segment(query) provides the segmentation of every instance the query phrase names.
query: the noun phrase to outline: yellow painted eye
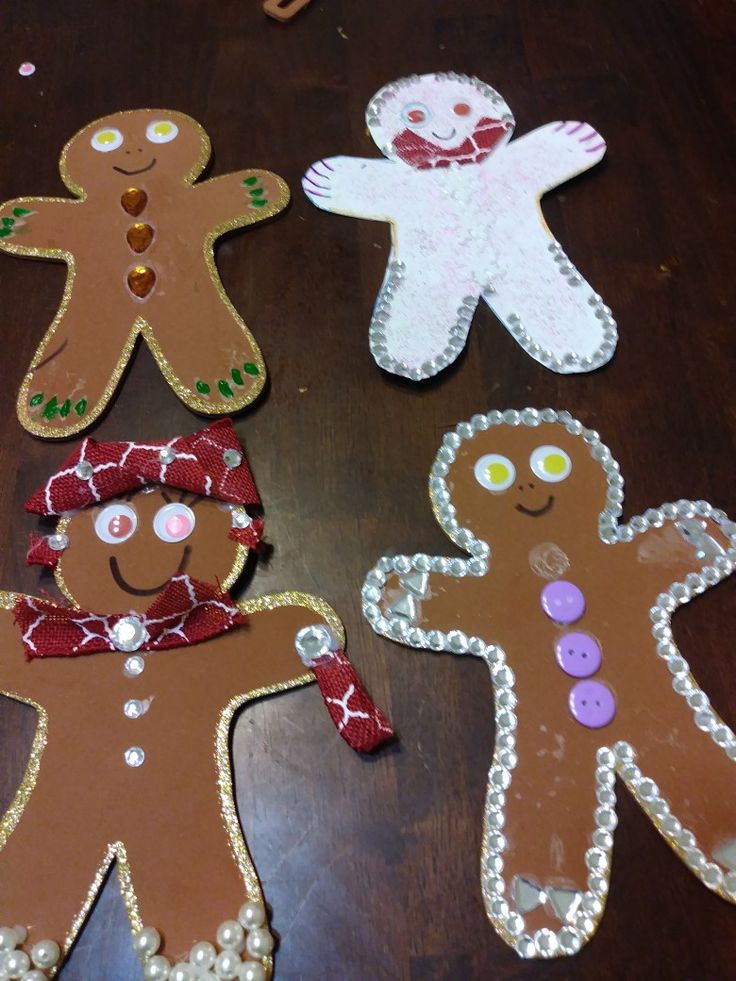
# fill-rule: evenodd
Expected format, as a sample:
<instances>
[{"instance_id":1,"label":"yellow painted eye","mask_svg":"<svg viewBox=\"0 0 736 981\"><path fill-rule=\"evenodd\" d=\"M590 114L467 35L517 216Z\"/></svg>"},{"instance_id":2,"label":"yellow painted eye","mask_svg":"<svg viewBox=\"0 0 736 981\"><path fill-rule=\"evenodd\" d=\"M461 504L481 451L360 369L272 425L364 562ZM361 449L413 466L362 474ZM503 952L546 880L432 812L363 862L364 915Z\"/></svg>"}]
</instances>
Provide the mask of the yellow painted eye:
<instances>
[{"instance_id":1,"label":"yellow painted eye","mask_svg":"<svg viewBox=\"0 0 736 981\"><path fill-rule=\"evenodd\" d=\"M572 469L572 461L568 454L560 448L552 445L544 445L535 449L530 456L530 466L533 473L539 478L547 482L560 482L568 477Z\"/></svg>"},{"instance_id":2,"label":"yellow painted eye","mask_svg":"<svg viewBox=\"0 0 736 981\"><path fill-rule=\"evenodd\" d=\"M169 120L157 120L150 123L146 130L146 137L151 143L161 144L169 142L175 139L179 131L177 125L173 122Z\"/></svg>"},{"instance_id":3,"label":"yellow painted eye","mask_svg":"<svg viewBox=\"0 0 736 981\"><path fill-rule=\"evenodd\" d=\"M118 149L122 144L124 140L123 135L118 129L111 127L105 127L95 132L90 141L92 147L99 152L109 152Z\"/></svg>"},{"instance_id":4,"label":"yellow painted eye","mask_svg":"<svg viewBox=\"0 0 736 981\"><path fill-rule=\"evenodd\" d=\"M477 481L486 489L492 492L500 493L508 489L514 482L516 475L515 467L509 458L499 454L487 454L478 459L474 467L474 474Z\"/></svg>"}]
</instances>

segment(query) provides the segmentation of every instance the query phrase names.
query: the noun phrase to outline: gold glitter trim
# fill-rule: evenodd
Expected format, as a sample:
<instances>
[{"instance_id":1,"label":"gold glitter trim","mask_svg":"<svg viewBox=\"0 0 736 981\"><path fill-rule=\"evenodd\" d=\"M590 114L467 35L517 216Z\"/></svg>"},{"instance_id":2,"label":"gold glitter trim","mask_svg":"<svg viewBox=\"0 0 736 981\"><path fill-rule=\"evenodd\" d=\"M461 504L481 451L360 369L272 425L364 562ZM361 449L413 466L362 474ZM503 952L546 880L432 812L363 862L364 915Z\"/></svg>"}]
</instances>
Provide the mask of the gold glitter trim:
<instances>
[{"instance_id":1,"label":"gold glitter trim","mask_svg":"<svg viewBox=\"0 0 736 981\"><path fill-rule=\"evenodd\" d=\"M232 853L245 883L248 898L263 902L262 889L238 819L234 794L229 739L233 716L240 707L249 701L311 683L316 679L310 670L297 677L286 682L258 688L237 696L230 700L220 715L216 729L214 756L217 770L218 788L224 825L228 836ZM335 611L322 599L300 592L281 592L241 602L237 605L244 615L270 611L283 607L299 606L310 610L327 623L343 647L345 641L344 628Z\"/></svg>"},{"instance_id":2,"label":"gold glitter trim","mask_svg":"<svg viewBox=\"0 0 736 981\"><path fill-rule=\"evenodd\" d=\"M248 547L236 542L235 558L231 569L221 583L221 590L228 591L240 576L245 566L249 552ZM57 586L65 598L78 610L82 607L73 595L64 578L62 570L62 565L63 551L52 572ZM57 520L56 533L66 534L72 516L66 515ZM241 511L245 512L245 508L233 508L233 512Z\"/></svg>"},{"instance_id":3,"label":"gold glitter trim","mask_svg":"<svg viewBox=\"0 0 736 981\"><path fill-rule=\"evenodd\" d=\"M240 411L253 402L263 390L267 375L265 363L258 344L227 295L219 276L214 257L214 241L227 232L272 218L286 207L290 198L289 187L281 177L268 171L253 169L247 172L270 176L279 187L279 196L265 208L219 224L204 237L203 256L215 290L252 349L253 362L260 371L243 393L231 400L214 402L206 400L183 383L173 369L154 335L154 328L141 316L136 317L114 368L98 400L93 404L89 403L86 415L63 426L51 426L39 421L43 414L31 415L29 401L32 378L65 315L71 296L76 273L76 262L73 254L67 250L55 248L45 249L2 241L0 249L13 254L60 260L67 264L68 272L60 305L38 348L22 381L17 400L17 412L20 423L30 434L51 439L66 438L88 429L106 409L116 390L134 350L138 336L142 335L167 382L180 400L191 410L207 415L224 415ZM109 117L105 116L86 124L63 147L58 167L63 183L79 199L29 197L14 199L15 204L54 203L80 205L88 198L85 190L73 180L67 166L67 157L70 146L85 132ZM205 168L211 156L211 143L204 128L190 116L173 110L139 110L109 114L122 116L150 111L185 119L199 133L201 150L195 163L182 180L184 185L194 189L230 175L220 175L199 185L193 183Z\"/></svg>"},{"instance_id":4,"label":"gold glitter trim","mask_svg":"<svg viewBox=\"0 0 736 981\"><path fill-rule=\"evenodd\" d=\"M48 740L48 715L45 709L37 702L14 691L0 689L0 695L30 706L36 710L38 717L37 725L30 752L29 761L20 784L10 805L0 820L0 852L5 846L8 839L18 823L36 784L42 756Z\"/></svg>"},{"instance_id":5,"label":"gold glitter trim","mask_svg":"<svg viewBox=\"0 0 736 981\"><path fill-rule=\"evenodd\" d=\"M130 866L124 842L118 841L108 845L105 855L98 867L82 907L73 920L62 946L62 957L58 965L48 973L51 979L62 966L66 956L75 942L96 899L103 882L114 860L122 896L133 935L143 928L138 902L133 886Z\"/></svg>"},{"instance_id":6,"label":"gold glitter trim","mask_svg":"<svg viewBox=\"0 0 736 981\"><path fill-rule=\"evenodd\" d=\"M236 711L247 702L314 682L315 676L310 670L287 682L260 687L231 699L220 715L216 729L214 755L217 772L217 780L223 823L228 836L231 852L243 879L248 899L264 904L262 888L238 817L234 794L233 776L230 749L230 736L232 721ZM343 647L345 642L344 628L335 611L322 599L305 593L290 591L267 595L238 603L239 608L244 615L275 610L287 606L298 606L311 610L327 623ZM273 957L269 956L261 960L269 979L273 969Z\"/></svg>"}]
</instances>

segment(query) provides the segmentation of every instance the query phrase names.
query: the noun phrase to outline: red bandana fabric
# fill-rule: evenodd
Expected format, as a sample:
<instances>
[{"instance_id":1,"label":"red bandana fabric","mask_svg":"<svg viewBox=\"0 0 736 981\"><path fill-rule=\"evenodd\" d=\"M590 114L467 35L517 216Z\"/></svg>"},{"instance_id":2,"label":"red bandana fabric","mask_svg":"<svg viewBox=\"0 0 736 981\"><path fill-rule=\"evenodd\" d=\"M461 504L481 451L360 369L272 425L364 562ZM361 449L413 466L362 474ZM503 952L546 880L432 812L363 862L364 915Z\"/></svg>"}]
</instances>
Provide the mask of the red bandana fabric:
<instances>
[{"instance_id":1,"label":"red bandana fabric","mask_svg":"<svg viewBox=\"0 0 736 981\"><path fill-rule=\"evenodd\" d=\"M353 667L343 650L339 649L318 659L311 668L315 676L328 711L342 738L354 749L360 752L369 752L394 737L394 730L367 693Z\"/></svg>"},{"instance_id":2,"label":"red bandana fabric","mask_svg":"<svg viewBox=\"0 0 736 981\"><path fill-rule=\"evenodd\" d=\"M483 117L479 121L472 135L465 140L460 146L452 148L444 147L424 138L418 133L407 128L394 138L393 145L399 158L411 166L420 169L442 168L447 167L452 163L464 164L479 163L486 159L508 131L512 124L488 117Z\"/></svg>"},{"instance_id":3,"label":"red bandana fabric","mask_svg":"<svg viewBox=\"0 0 736 981\"><path fill-rule=\"evenodd\" d=\"M174 576L145 613L135 617L145 629L146 639L136 650L142 651L163 650L202 642L244 623L245 619L228 594L219 591L216 587L184 575ZM105 615L60 606L52 602L21 595L14 605L15 621L21 631L23 644L28 658L64 657L119 650L113 640L115 627L122 620L130 619L132 615L121 614Z\"/></svg>"},{"instance_id":4,"label":"red bandana fabric","mask_svg":"<svg viewBox=\"0 0 736 981\"><path fill-rule=\"evenodd\" d=\"M151 443L121 442L99 442L87 437L65 461L62 467L26 502L26 510L45 516L59 515L107 500L154 483L163 484L224 501L243 505L260 503L254 481L230 419L222 419L189 436Z\"/></svg>"}]
</instances>

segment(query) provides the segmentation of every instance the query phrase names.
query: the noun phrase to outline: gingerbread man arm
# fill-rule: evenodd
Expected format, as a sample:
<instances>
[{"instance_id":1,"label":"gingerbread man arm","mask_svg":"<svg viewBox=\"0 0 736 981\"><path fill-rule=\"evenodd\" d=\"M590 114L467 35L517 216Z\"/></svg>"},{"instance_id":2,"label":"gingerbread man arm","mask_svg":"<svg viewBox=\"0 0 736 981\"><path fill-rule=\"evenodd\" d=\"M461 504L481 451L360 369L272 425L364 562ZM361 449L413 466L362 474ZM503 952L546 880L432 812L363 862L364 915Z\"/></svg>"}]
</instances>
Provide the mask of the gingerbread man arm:
<instances>
[{"instance_id":1,"label":"gingerbread man arm","mask_svg":"<svg viewBox=\"0 0 736 981\"><path fill-rule=\"evenodd\" d=\"M358 216L375 220L392 221L400 205L408 179L414 176L410 168L401 163L385 160L355 158L340 156L320 160L311 165L302 178L302 187L309 200L320 209L350 216Z\"/></svg>"},{"instance_id":2,"label":"gingerbread man arm","mask_svg":"<svg viewBox=\"0 0 736 981\"><path fill-rule=\"evenodd\" d=\"M414 646L457 653L480 653L492 640L482 634L487 632L488 583L485 577L488 571L488 547L476 540L471 547L476 553L471 559L436 557L426 555L382 557L366 577L362 591L363 611L375 631L391 639L407 641Z\"/></svg>"},{"instance_id":3,"label":"gingerbread man arm","mask_svg":"<svg viewBox=\"0 0 736 981\"><path fill-rule=\"evenodd\" d=\"M512 169L516 180L527 184L537 197L590 168L600 161L605 153L606 143L602 136L588 123L577 121L556 121L540 127L509 143L503 153L502 167Z\"/></svg>"},{"instance_id":4,"label":"gingerbread man arm","mask_svg":"<svg viewBox=\"0 0 736 981\"><path fill-rule=\"evenodd\" d=\"M16 594L0 591L0 691L9 697L34 704L39 694L38 687L35 683L36 679L40 679L40 673L32 670L34 666L27 661L20 639L18 628L14 622L13 607L17 598Z\"/></svg>"},{"instance_id":5,"label":"gingerbread man arm","mask_svg":"<svg viewBox=\"0 0 736 981\"><path fill-rule=\"evenodd\" d=\"M290 198L289 186L278 176L266 170L248 169L213 178L202 183L194 185L193 190L197 196L198 209L203 209L212 228L216 229L218 234L261 221L273 216L285 208Z\"/></svg>"},{"instance_id":6,"label":"gingerbread man arm","mask_svg":"<svg viewBox=\"0 0 736 981\"><path fill-rule=\"evenodd\" d=\"M66 253L63 244L69 223L77 214L70 209L80 206L81 202L62 198L32 198L28 197L11 200L0 205L0 249L7 252L23 255L55 256L62 259Z\"/></svg>"},{"instance_id":7,"label":"gingerbread man arm","mask_svg":"<svg viewBox=\"0 0 736 981\"><path fill-rule=\"evenodd\" d=\"M723 564L736 559L736 551L730 538L736 529L723 512L713 508L706 502L692 502L683 500L675 504L667 504L647 512L642 516L634 518L617 530L620 540L632 542L630 547L636 550L636 565L651 583L652 568L661 568L660 590L665 591L675 582L686 582L689 575L699 575L706 566L721 568Z\"/></svg>"}]
</instances>

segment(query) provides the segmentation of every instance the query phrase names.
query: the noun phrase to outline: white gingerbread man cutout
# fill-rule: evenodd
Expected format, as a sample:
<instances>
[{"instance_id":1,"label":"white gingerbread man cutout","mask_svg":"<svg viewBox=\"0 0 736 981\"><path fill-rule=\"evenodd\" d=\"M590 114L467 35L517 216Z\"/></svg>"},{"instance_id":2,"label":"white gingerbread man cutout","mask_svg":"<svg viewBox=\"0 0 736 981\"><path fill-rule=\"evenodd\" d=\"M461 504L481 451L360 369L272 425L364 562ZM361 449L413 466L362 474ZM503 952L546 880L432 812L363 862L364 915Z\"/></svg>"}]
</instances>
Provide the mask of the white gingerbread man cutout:
<instances>
[{"instance_id":1,"label":"white gingerbread man cutout","mask_svg":"<svg viewBox=\"0 0 736 981\"><path fill-rule=\"evenodd\" d=\"M496 91L478 79L452 73L415 76L387 84L369 103L366 116L370 132L386 159L331 157L313 164L302 179L305 193L319 209L392 223L392 247L386 274L375 305L369 334L372 355L382 368L416 381L432 376L454 362L464 347L475 308L481 296L520 344L537 361L557 373L590 372L612 358L618 334L610 310L577 271L547 227L538 202L544 193L595 165L605 153L606 142L592 126L578 121L551 122L509 143L515 123L507 104Z\"/></svg>"}]
</instances>

